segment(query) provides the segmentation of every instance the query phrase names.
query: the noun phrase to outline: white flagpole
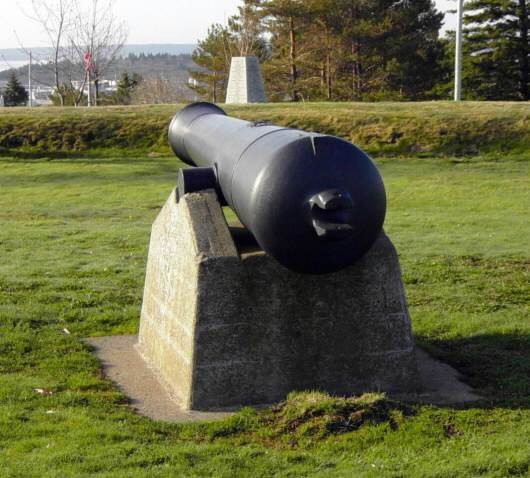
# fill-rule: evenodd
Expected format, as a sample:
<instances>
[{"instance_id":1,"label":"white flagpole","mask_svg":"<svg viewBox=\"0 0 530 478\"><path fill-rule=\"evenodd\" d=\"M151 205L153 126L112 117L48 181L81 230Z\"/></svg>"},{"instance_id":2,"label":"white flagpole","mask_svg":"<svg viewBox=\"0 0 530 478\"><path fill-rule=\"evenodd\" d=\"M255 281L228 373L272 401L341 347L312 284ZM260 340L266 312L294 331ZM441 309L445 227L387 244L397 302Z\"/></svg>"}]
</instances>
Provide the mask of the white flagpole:
<instances>
[{"instance_id":1,"label":"white flagpole","mask_svg":"<svg viewBox=\"0 0 530 478\"><path fill-rule=\"evenodd\" d=\"M88 86L88 107L90 107L92 106L91 95L91 78L90 69L87 70L88 80L87 84Z\"/></svg>"},{"instance_id":2,"label":"white flagpole","mask_svg":"<svg viewBox=\"0 0 530 478\"><path fill-rule=\"evenodd\" d=\"M463 25L463 10L464 0L458 0L457 19L456 41L455 62L455 74L454 97L454 101L461 101L462 76L462 47Z\"/></svg>"}]
</instances>

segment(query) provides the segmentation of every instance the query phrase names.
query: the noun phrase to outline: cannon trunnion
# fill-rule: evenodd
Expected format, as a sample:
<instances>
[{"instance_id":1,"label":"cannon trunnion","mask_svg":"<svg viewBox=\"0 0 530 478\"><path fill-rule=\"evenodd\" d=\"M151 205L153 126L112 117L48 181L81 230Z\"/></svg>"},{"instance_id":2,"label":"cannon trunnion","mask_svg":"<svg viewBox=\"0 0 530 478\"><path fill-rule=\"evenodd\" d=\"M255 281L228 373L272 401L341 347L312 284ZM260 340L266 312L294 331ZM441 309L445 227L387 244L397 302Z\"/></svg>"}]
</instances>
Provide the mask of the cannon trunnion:
<instances>
[{"instance_id":1,"label":"cannon trunnion","mask_svg":"<svg viewBox=\"0 0 530 478\"><path fill-rule=\"evenodd\" d=\"M254 236L261 248L284 266L298 272L316 274L334 272L346 267L364 255L375 242L382 229L386 210L386 197L383 183L377 168L366 154L354 145L340 138L262 123L253 123L230 117L220 108L210 103L194 103L184 108L173 118L169 130L169 142L175 154L182 160L195 168L183 169L179 172L178 195L210 188L215 189L221 202L229 205L243 224Z\"/></svg>"}]
</instances>

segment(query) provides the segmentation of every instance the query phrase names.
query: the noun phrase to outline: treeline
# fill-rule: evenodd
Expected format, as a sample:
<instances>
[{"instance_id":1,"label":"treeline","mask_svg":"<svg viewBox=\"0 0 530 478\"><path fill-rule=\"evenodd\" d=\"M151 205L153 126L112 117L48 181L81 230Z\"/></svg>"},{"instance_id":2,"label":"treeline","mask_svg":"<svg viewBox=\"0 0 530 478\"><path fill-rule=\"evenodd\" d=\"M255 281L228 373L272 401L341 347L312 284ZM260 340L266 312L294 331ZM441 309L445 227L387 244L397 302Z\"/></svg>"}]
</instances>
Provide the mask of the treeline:
<instances>
[{"instance_id":1,"label":"treeline","mask_svg":"<svg viewBox=\"0 0 530 478\"><path fill-rule=\"evenodd\" d=\"M229 19L227 26L212 25L206 38L201 41L193 55L194 62L200 67L199 71L189 70L194 82L189 86L205 99L223 101L227 83L231 56L255 55L260 58L269 99L273 101L337 101L412 100L449 99L452 91L454 52L454 34L440 38L443 15L430 0L244 0L237 15ZM505 100L528 100L529 65L528 12L527 0L467 0L465 21L464 99Z\"/></svg>"}]
</instances>

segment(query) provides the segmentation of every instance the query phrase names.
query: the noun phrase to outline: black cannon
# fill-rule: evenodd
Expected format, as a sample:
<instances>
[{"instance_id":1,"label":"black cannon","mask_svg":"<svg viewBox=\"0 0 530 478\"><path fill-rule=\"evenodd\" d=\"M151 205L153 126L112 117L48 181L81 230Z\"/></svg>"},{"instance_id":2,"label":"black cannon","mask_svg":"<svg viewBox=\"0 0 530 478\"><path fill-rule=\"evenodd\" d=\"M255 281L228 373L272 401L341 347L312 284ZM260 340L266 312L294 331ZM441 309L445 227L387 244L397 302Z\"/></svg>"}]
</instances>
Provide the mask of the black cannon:
<instances>
[{"instance_id":1,"label":"black cannon","mask_svg":"<svg viewBox=\"0 0 530 478\"><path fill-rule=\"evenodd\" d=\"M230 206L243 224L254 236L260 247L287 268L303 273L325 273L337 271L351 264L369 250L382 230L386 209L386 197L383 183L377 168L366 154L351 143L336 137L228 117L222 109L213 104L201 102L189 105L175 115L169 128L169 142L174 152L180 159L196 168L183 169L179 172L178 195L215 187L221 202Z\"/></svg>"}]
</instances>

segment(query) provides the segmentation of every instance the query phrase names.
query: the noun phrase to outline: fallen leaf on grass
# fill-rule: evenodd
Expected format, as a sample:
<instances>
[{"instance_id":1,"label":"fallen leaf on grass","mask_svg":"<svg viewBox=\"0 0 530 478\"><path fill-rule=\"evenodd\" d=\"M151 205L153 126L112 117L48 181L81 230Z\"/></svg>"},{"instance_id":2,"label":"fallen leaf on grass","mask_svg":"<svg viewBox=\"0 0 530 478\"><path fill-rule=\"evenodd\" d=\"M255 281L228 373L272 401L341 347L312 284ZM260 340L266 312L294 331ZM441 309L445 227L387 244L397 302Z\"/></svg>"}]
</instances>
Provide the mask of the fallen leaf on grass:
<instances>
[{"instance_id":1,"label":"fallen leaf on grass","mask_svg":"<svg viewBox=\"0 0 530 478\"><path fill-rule=\"evenodd\" d=\"M53 392L50 390L38 388L36 388L32 390L34 391L34 392L42 395L47 396L53 395Z\"/></svg>"}]
</instances>

